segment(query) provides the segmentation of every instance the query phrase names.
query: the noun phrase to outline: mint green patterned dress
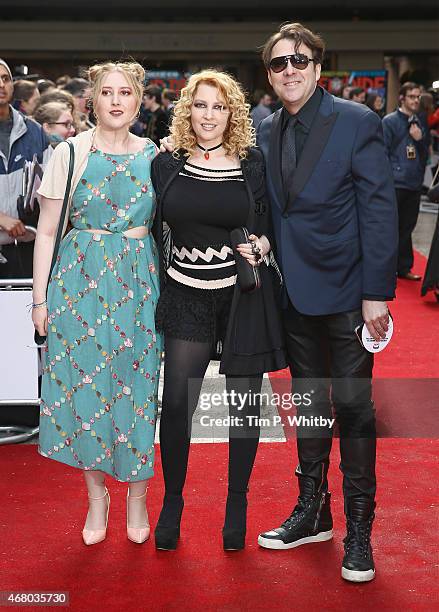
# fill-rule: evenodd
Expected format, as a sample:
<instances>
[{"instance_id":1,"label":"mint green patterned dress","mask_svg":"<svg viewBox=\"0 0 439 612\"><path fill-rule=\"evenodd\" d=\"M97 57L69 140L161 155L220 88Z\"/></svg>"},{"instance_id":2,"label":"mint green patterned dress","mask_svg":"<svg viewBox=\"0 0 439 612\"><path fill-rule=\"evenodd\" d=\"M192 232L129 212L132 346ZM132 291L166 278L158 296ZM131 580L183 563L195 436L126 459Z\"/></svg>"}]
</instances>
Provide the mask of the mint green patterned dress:
<instances>
[{"instance_id":1,"label":"mint green patterned dress","mask_svg":"<svg viewBox=\"0 0 439 612\"><path fill-rule=\"evenodd\" d=\"M151 227L155 211L155 198L150 178L150 165L156 153L156 147L150 142L140 153L121 155L105 154L93 148L90 152L86 169L73 195L70 211L70 221L73 227L63 239L48 290L48 339L42 385L39 451L42 455L84 470L102 470L119 481L130 482L148 479L153 475L155 431L158 383L162 345L161 338L156 332L154 318L159 291L157 250L151 233L141 239L128 238L121 232L139 226ZM83 231L90 228L111 231L111 234L95 234Z\"/></svg>"}]
</instances>

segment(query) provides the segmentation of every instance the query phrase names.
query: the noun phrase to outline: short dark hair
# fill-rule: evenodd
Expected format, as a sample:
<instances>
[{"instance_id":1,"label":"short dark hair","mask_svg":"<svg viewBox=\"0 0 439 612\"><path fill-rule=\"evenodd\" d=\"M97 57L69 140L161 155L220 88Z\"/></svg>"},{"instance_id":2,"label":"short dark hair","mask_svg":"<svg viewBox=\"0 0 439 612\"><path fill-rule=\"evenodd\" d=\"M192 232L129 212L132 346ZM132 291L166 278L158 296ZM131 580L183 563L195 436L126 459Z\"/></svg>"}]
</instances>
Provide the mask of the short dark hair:
<instances>
[{"instance_id":1,"label":"short dark hair","mask_svg":"<svg viewBox=\"0 0 439 612\"><path fill-rule=\"evenodd\" d=\"M414 89L419 89L420 87L417 83L408 81L401 85L399 92L400 97L404 97L407 95L408 91L410 91Z\"/></svg>"},{"instance_id":2,"label":"short dark hair","mask_svg":"<svg viewBox=\"0 0 439 612\"><path fill-rule=\"evenodd\" d=\"M160 105L162 101L162 90L159 86L151 84L152 85L148 85L145 89L144 94L151 98L155 99L156 103Z\"/></svg>"},{"instance_id":3,"label":"short dark hair","mask_svg":"<svg viewBox=\"0 0 439 612\"><path fill-rule=\"evenodd\" d=\"M322 64L325 50L325 43L323 39L320 35L314 33L299 23L285 23L280 27L279 31L271 36L266 42L262 51L262 59L267 70L269 69L269 65L271 58L272 50L279 40L286 39L294 41L294 47L296 53L302 43L311 50L313 58L317 63Z\"/></svg>"},{"instance_id":4,"label":"short dark hair","mask_svg":"<svg viewBox=\"0 0 439 612\"><path fill-rule=\"evenodd\" d=\"M39 90L40 94L43 94L48 90L52 88L56 88L56 84L51 80L47 79L39 79L37 82L37 86Z\"/></svg>"},{"instance_id":5,"label":"short dark hair","mask_svg":"<svg viewBox=\"0 0 439 612\"><path fill-rule=\"evenodd\" d=\"M37 88L37 84L35 82L26 80L17 80L14 84L14 91L13 96L15 101L23 101L27 102L32 96Z\"/></svg>"},{"instance_id":6,"label":"short dark hair","mask_svg":"<svg viewBox=\"0 0 439 612\"><path fill-rule=\"evenodd\" d=\"M365 89L360 87L355 87L350 90L348 95L350 100L353 100L353 97L356 96L361 95L359 94L365 93Z\"/></svg>"},{"instance_id":7,"label":"short dark hair","mask_svg":"<svg viewBox=\"0 0 439 612\"><path fill-rule=\"evenodd\" d=\"M176 101L178 97L176 92L175 91L171 89L165 88L162 93L162 97L165 98L171 102L175 102Z\"/></svg>"},{"instance_id":8,"label":"short dark hair","mask_svg":"<svg viewBox=\"0 0 439 612\"><path fill-rule=\"evenodd\" d=\"M66 83L61 89L70 93L74 96L79 96L90 87L90 83L85 79L79 77L75 77Z\"/></svg>"}]
</instances>

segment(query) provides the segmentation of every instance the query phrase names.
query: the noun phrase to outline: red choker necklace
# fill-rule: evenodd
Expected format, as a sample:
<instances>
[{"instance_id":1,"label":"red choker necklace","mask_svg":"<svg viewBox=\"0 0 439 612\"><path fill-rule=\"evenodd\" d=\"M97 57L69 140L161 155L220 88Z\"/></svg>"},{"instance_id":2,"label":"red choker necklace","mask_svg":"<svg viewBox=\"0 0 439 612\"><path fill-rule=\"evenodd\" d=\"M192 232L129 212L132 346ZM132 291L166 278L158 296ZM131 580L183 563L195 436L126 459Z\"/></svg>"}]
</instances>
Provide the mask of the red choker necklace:
<instances>
[{"instance_id":1,"label":"red choker necklace","mask_svg":"<svg viewBox=\"0 0 439 612\"><path fill-rule=\"evenodd\" d=\"M212 151L219 149L222 145L224 143L221 143L214 147L210 148L206 148L197 143L197 147L204 152L204 157L207 161L209 158L209 153Z\"/></svg>"}]
</instances>

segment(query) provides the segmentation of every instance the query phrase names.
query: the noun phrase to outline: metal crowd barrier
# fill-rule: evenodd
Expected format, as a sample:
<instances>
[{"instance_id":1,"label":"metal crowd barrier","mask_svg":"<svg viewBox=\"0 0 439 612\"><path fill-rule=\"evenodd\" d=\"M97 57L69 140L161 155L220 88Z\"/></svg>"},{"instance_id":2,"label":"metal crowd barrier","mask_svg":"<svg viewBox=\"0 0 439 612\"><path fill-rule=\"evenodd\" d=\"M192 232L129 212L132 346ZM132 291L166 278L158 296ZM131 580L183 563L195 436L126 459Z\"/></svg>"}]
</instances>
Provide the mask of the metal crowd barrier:
<instances>
[{"instance_id":1,"label":"metal crowd barrier","mask_svg":"<svg viewBox=\"0 0 439 612\"><path fill-rule=\"evenodd\" d=\"M33 341L34 330L28 306L32 301L33 278L17 279L1 279L1 264L0 266L0 311L1 315L0 364L0 411L2 406L20 406L39 405L38 377L41 369L39 348ZM0 444L7 444L23 442L38 434L40 428L21 425L0 426ZM30 232L36 233L35 227L25 226Z\"/></svg>"}]
</instances>

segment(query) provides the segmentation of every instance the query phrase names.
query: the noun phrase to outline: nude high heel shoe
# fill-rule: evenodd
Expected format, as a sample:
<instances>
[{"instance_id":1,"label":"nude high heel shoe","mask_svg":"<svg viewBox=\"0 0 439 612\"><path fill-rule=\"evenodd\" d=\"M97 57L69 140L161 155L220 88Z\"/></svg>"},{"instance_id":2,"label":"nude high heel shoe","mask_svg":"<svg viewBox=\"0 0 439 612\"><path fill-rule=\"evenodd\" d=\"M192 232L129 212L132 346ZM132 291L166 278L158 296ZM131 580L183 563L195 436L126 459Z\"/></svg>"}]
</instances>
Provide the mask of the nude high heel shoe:
<instances>
[{"instance_id":1,"label":"nude high heel shoe","mask_svg":"<svg viewBox=\"0 0 439 612\"><path fill-rule=\"evenodd\" d=\"M148 522L144 527L131 527L128 525L129 521L129 499L141 499L146 497L146 492L142 495L135 497L132 494L131 496L128 488L127 497L127 538L136 544L143 544L149 537L150 527Z\"/></svg>"},{"instance_id":2,"label":"nude high heel shoe","mask_svg":"<svg viewBox=\"0 0 439 612\"><path fill-rule=\"evenodd\" d=\"M135 543L141 544L145 542L149 538L150 532L150 526L148 522L144 527L138 528L129 527L129 499L141 499L146 497L146 490L143 495L135 497L129 495L129 489L127 495L127 536L129 540Z\"/></svg>"},{"instance_id":3,"label":"nude high heel shoe","mask_svg":"<svg viewBox=\"0 0 439 612\"><path fill-rule=\"evenodd\" d=\"M102 541L106 538L106 534L108 522L109 509L110 505L110 496L106 487L104 496L98 497L89 497L89 499L96 500L101 500L108 496L107 505L106 518L105 529L92 530L84 528L82 532L83 541L87 545L91 545L96 544Z\"/></svg>"}]
</instances>

